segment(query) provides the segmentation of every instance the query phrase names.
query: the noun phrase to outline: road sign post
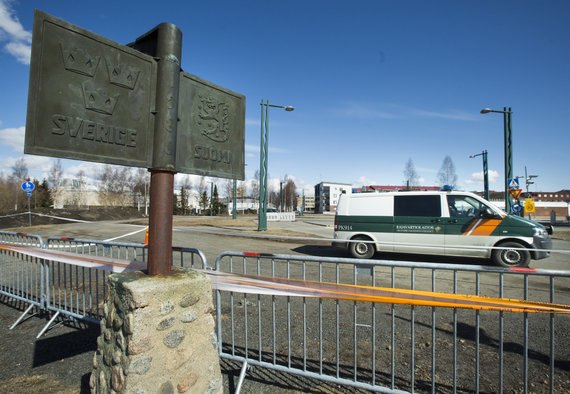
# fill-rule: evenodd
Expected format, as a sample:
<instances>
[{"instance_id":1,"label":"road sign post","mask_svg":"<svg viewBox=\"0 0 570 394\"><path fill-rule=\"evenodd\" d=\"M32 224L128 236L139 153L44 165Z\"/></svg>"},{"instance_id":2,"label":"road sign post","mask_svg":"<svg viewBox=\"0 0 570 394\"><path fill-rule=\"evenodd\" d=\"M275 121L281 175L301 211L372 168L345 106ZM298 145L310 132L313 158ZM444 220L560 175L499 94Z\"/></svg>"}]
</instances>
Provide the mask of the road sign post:
<instances>
[{"instance_id":1,"label":"road sign post","mask_svg":"<svg viewBox=\"0 0 570 394\"><path fill-rule=\"evenodd\" d=\"M32 194L32 192L35 188L35 184L29 181L25 181L27 182L22 183L21 188L26 192L28 199L28 206L29 224L30 228L32 226L31 213L30 201Z\"/></svg>"},{"instance_id":2,"label":"road sign post","mask_svg":"<svg viewBox=\"0 0 570 394\"><path fill-rule=\"evenodd\" d=\"M520 196L522 189L518 188L520 187L518 178L507 178L506 185L507 189L506 198L508 202L506 200L506 209L507 213L512 213L517 214L521 212L520 205L518 205L518 197ZM509 195L513 198L513 202L511 203ZM516 204L519 207L515 207Z\"/></svg>"}]
</instances>

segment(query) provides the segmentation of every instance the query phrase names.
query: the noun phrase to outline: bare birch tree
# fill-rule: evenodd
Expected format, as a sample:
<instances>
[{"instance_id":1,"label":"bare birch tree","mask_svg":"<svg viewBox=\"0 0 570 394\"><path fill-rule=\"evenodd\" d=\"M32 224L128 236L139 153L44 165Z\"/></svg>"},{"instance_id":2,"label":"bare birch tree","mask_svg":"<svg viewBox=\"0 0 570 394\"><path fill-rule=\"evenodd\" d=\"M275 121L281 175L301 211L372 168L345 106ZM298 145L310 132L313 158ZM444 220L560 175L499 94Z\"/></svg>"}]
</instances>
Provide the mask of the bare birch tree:
<instances>
[{"instance_id":1,"label":"bare birch tree","mask_svg":"<svg viewBox=\"0 0 570 394\"><path fill-rule=\"evenodd\" d=\"M51 198L53 202L53 207L56 208L64 205L62 200L63 196L63 169L60 158L53 161L48 173L48 176L47 180L49 184L50 188L50 192Z\"/></svg>"},{"instance_id":2,"label":"bare birch tree","mask_svg":"<svg viewBox=\"0 0 570 394\"><path fill-rule=\"evenodd\" d=\"M448 154L444 159L441 167L437 175L440 185L445 185L456 186L457 180L457 176L455 172L455 167L451 158Z\"/></svg>"},{"instance_id":3,"label":"bare birch tree","mask_svg":"<svg viewBox=\"0 0 570 394\"><path fill-rule=\"evenodd\" d=\"M405 165L404 174L405 179L404 180L408 188L413 188L417 186L418 186L419 180L419 176L416 170L412 159L410 158L409 158Z\"/></svg>"}]
</instances>

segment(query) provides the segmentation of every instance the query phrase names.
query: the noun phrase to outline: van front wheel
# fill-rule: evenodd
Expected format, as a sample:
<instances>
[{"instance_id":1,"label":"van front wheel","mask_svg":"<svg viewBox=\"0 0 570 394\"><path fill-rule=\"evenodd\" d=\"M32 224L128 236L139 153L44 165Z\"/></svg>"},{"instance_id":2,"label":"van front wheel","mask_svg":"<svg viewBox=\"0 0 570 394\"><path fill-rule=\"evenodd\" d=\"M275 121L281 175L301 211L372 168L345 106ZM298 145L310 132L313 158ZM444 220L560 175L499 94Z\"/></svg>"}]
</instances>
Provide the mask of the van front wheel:
<instances>
[{"instance_id":1,"label":"van front wheel","mask_svg":"<svg viewBox=\"0 0 570 394\"><path fill-rule=\"evenodd\" d=\"M350 252L353 257L361 259L369 259L375 254L374 245L372 242L357 242L360 241L372 241L368 237L358 236L352 239L353 242L350 242Z\"/></svg>"},{"instance_id":2,"label":"van front wheel","mask_svg":"<svg viewBox=\"0 0 570 394\"><path fill-rule=\"evenodd\" d=\"M496 246L501 249L494 249L492 253L492 259L495 264L499 266L506 267L528 267L530 260L530 254L528 250L522 250L526 247L516 242L506 242Z\"/></svg>"}]
</instances>

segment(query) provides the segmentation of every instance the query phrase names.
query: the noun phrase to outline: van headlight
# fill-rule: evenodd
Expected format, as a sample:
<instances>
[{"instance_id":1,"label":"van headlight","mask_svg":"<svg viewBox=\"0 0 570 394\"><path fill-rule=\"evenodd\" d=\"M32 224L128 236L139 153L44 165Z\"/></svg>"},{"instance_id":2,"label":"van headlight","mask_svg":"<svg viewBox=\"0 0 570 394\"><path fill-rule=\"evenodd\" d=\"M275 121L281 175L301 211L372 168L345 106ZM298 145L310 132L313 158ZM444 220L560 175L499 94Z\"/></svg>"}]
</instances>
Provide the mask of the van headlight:
<instances>
[{"instance_id":1,"label":"van headlight","mask_svg":"<svg viewBox=\"0 0 570 394\"><path fill-rule=\"evenodd\" d=\"M542 228L535 227L533 230L534 230L534 236L543 237L548 237L548 234L546 230Z\"/></svg>"}]
</instances>

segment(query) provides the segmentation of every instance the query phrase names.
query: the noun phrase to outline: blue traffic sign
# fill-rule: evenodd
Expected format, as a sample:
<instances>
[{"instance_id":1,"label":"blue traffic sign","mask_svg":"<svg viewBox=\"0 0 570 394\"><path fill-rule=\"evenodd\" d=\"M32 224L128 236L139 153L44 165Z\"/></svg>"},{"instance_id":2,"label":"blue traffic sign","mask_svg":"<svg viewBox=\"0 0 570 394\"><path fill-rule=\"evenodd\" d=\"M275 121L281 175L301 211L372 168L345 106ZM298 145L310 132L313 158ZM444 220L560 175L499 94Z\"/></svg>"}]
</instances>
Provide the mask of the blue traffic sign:
<instances>
[{"instance_id":1,"label":"blue traffic sign","mask_svg":"<svg viewBox=\"0 0 570 394\"><path fill-rule=\"evenodd\" d=\"M24 182L21 186L24 191L29 192L33 191L35 189L35 185L31 182L27 181L28 182Z\"/></svg>"},{"instance_id":2,"label":"blue traffic sign","mask_svg":"<svg viewBox=\"0 0 570 394\"><path fill-rule=\"evenodd\" d=\"M522 210L522 206L520 204L516 203L512 205L511 209L513 213L517 214L521 212Z\"/></svg>"},{"instance_id":3,"label":"blue traffic sign","mask_svg":"<svg viewBox=\"0 0 570 394\"><path fill-rule=\"evenodd\" d=\"M519 182L518 178L508 178L507 181L508 189L519 189Z\"/></svg>"},{"instance_id":4,"label":"blue traffic sign","mask_svg":"<svg viewBox=\"0 0 570 394\"><path fill-rule=\"evenodd\" d=\"M31 197L32 196L32 192L30 191L27 192L27 197Z\"/></svg>"}]
</instances>

